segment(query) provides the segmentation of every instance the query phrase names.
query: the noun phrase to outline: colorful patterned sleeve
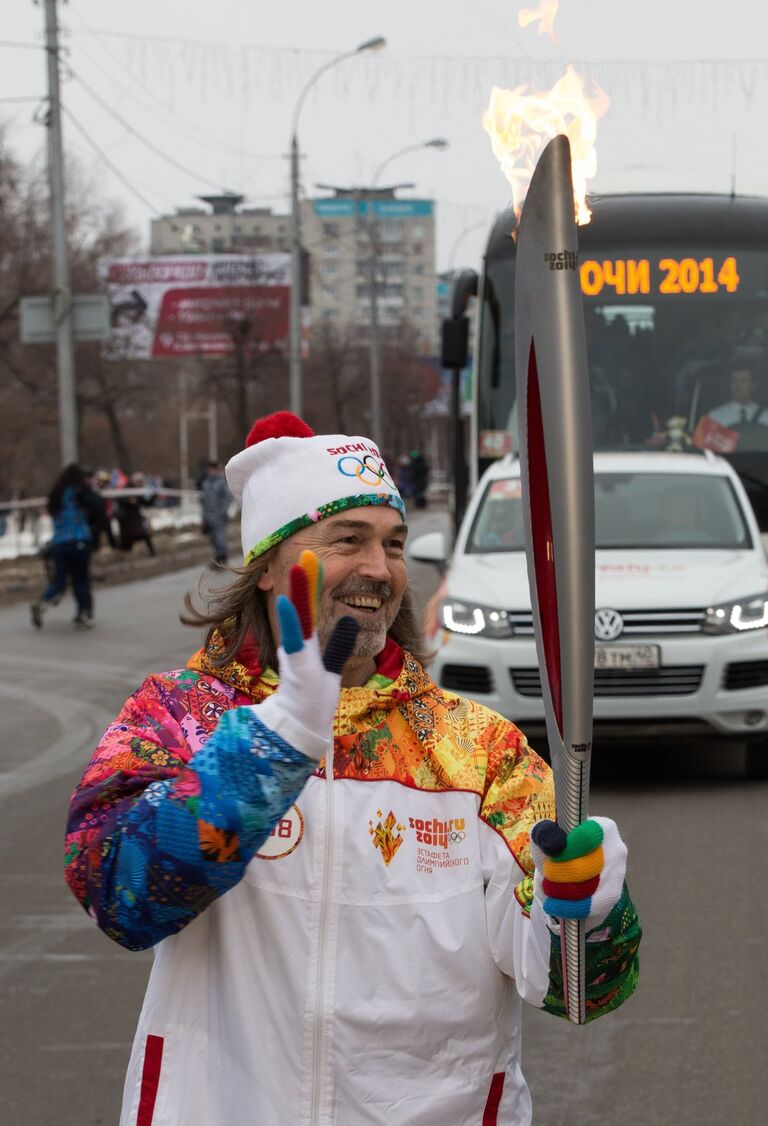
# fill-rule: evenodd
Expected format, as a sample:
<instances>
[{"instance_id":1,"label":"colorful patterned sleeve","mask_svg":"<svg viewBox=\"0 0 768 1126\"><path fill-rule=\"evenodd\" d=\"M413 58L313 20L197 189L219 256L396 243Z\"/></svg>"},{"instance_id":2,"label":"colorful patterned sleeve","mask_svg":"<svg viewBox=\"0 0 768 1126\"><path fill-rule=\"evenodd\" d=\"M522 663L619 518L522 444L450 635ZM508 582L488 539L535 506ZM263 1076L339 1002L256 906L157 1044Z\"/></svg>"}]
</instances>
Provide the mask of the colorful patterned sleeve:
<instances>
[{"instance_id":1,"label":"colorful patterned sleeve","mask_svg":"<svg viewBox=\"0 0 768 1126\"><path fill-rule=\"evenodd\" d=\"M146 949L179 930L241 879L248 863L284 812L295 800L317 764L287 744L259 721L253 709L240 706L224 712L207 741L193 754L177 716L180 684L167 677L150 677L128 701L115 722L108 727L71 801L66 844L66 879L74 895L109 937L131 950ZM197 676L184 671L179 678ZM197 730L201 743L206 732Z\"/></svg>"},{"instance_id":2,"label":"colorful patterned sleeve","mask_svg":"<svg viewBox=\"0 0 768 1126\"><path fill-rule=\"evenodd\" d=\"M493 952L499 965L515 979L518 991L527 1001L554 1014L566 1017L559 932L548 927L546 917L533 896L533 864L529 844L530 829L538 820L554 817L554 785L550 767L530 748L523 734L510 724L502 723L494 733L488 754L488 770L480 817L495 833L490 843L486 842L486 909ZM586 963L586 1006L588 1022L618 1007L636 988L639 970L638 949L642 933L639 918L625 886L620 900L601 925L587 934Z\"/></svg>"}]
</instances>

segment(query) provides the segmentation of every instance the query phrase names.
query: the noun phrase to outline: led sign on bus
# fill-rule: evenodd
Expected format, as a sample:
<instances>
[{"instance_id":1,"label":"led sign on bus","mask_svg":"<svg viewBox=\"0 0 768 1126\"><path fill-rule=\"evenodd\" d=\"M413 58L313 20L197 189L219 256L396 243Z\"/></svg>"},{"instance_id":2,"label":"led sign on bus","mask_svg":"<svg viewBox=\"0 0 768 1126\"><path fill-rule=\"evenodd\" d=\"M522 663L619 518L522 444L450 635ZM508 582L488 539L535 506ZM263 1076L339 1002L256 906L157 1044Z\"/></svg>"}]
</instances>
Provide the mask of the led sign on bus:
<instances>
[{"instance_id":1,"label":"led sign on bus","mask_svg":"<svg viewBox=\"0 0 768 1126\"><path fill-rule=\"evenodd\" d=\"M671 257L631 259L621 258L583 261L580 266L582 292L588 296L597 296L607 289L616 295L658 294L662 295L736 293L740 282L735 256L730 256L721 261L715 258Z\"/></svg>"}]
</instances>

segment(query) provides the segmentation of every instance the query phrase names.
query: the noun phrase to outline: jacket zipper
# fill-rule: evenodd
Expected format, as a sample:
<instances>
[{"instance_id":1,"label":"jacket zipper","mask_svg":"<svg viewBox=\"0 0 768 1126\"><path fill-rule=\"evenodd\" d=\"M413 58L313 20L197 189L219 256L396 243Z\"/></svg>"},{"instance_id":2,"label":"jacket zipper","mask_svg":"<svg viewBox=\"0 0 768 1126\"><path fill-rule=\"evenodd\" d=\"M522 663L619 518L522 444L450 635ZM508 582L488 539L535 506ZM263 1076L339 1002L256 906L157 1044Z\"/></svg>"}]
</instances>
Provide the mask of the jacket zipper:
<instances>
[{"instance_id":1,"label":"jacket zipper","mask_svg":"<svg viewBox=\"0 0 768 1126\"><path fill-rule=\"evenodd\" d=\"M312 1077L311 1126L320 1126L322 1078L323 1023L325 1011L326 947L326 932L333 857L333 788L334 772L333 741L332 735L330 749L326 757L326 816L324 836L323 873L321 888L317 967L312 1044Z\"/></svg>"}]
</instances>

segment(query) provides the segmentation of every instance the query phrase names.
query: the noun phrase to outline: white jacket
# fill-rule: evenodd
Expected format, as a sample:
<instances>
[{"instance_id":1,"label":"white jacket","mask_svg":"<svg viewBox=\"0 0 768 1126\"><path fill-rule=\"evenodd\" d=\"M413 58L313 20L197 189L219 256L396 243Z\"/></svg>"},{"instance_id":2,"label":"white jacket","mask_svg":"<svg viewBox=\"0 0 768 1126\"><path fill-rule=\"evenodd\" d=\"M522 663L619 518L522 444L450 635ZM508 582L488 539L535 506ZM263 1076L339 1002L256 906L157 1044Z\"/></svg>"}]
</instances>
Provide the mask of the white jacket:
<instances>
[{"instance_id":1,"label":"white jacket","mask_svg":"<svg viewBox=\"0 0 768 1126\"><path fill-rule=\"evenodd\" d=\"M180 932L158 944L127 1077L121 1126L136 1126L148 1036L162 1037L162 1062L153 1117L137 1126L326 1126L523 1126L531 1121L530 1099L520 1068L521 1003L512 978L526 997L540 1006L549 985L550 936L537 905L526 919L513 893L523 875L502 837L478 818L479 798L471 793L423 793L394 782L326 781L313 775L266 848L250 862L244 879ZM392 812L401 844L387 866L370 833ZM452 821L447 847L426 843L433 836L411 826ZM484 1117L491 1098L500 1092L497 1114Z\"/></svg>"}]
</instances>

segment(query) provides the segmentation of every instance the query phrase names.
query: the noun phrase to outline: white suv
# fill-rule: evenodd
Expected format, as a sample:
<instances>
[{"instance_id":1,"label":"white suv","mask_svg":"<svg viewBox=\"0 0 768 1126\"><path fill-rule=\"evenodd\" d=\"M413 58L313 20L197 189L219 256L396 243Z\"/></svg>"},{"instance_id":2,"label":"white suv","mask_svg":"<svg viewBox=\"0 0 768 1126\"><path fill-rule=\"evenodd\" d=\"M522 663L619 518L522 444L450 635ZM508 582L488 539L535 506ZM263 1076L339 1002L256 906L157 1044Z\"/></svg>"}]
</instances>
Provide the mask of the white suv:
<instances>
[{"instance_id":1,"label":"white suv","mask_svg":"<svg viewBox=\"0 0 768 1126\"><path fill-rule=\"evenodd\" d=\"M594 458L596 507L595 734L625 738L716 735L749 742L748 761L754 774L768 766L768 559L747 495L731 466L711 453L597 453ZM525 562L519 464L508 456L488 469L471 499L442 588L437 654L430 671L440 686L479 700L516 722L527 734L542 738L543 710ZM441 564L447 558L442 532L417 538L408 550L413 559Z\"/></svg>"}]
</instances>

